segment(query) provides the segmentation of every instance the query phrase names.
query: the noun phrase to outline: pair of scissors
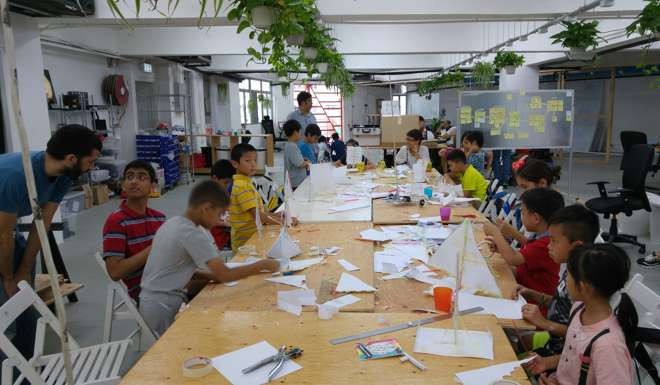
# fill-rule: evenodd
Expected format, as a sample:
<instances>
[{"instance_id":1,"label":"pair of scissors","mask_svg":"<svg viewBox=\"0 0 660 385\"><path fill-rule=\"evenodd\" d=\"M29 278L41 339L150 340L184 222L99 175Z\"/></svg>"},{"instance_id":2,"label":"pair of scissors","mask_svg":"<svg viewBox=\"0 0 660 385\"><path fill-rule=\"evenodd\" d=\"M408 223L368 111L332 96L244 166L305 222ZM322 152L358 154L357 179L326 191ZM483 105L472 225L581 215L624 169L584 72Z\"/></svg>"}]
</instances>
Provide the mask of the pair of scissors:
<instances>
[{"instance_id":1,"label":"pair of scissors","mask_svg":"<svg viewBox=\"0 0 660 385\"><path fill-rule=\"evenodd\" d=\"M267 376L269 382L277 376L284 366L284 365L287 360L299 357L303 352L303 350L297 347L293 347L288 350L287 351L286 346L282 346L275 355L270 356L242 370L242 374L248 374L268 364L275 363L275 365L269 372Z\"/></svg>"}]
</instances>

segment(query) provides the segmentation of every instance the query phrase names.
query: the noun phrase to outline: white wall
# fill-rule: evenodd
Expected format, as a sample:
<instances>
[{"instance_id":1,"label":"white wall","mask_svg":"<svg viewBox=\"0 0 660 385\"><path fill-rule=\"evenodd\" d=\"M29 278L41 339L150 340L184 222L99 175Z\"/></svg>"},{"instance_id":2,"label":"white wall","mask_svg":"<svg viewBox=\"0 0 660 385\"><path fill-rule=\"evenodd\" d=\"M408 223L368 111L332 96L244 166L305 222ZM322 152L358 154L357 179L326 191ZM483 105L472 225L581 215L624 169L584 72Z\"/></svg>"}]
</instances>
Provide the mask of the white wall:
<instances>
[{"instance_id":1,"label":"white wall","mask_svg":"<svg viewBox=\"0 0 660 385\"><path fill-rule=\"evenodd\" d=\"M19 93L19 98L23 119L29 142L30 150L44 150L51 133L50 130L43 78L43 69L42 53L39 28L36 20L31 18L18 15L12 15L12 21L15 40L16 57ZM12 110L10 84L10 76L6 59L6 53L3 48L1 52L2 56L2 75L1 88L3 104L3 116L5 120L5 125L8 129L5 135L8 152L19 151L20 147L17 131L17 127Z\"/></svg>"},{"instance_id":2,"label":"white wall","mask_svg":"<svg viewBox=\"0 0 660 385\"><path fill-rule=\"evenodd\" d=\"M347 123L346 127L349 128L357 124L367 124L367 115L380 113L377 108L377 99L390 100L390 91L388 87L357 86L354 94L349 98L345 99L344 108L345 120ZM397 93L393 89L392 94Z\"/></svg>"}]
</instances>

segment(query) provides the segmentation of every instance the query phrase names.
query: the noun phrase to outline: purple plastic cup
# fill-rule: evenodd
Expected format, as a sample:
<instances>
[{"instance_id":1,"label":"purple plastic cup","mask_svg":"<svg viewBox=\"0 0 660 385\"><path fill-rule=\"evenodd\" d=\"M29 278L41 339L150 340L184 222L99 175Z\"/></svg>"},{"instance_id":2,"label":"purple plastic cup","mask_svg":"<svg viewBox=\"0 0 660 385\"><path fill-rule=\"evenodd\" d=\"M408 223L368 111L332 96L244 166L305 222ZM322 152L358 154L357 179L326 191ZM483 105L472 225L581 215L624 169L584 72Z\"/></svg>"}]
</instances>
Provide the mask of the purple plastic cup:
<instances>
[{"instance_id":1,"label":"purple plastic cup","mask_svg":"<svg viewBox=\"0 0 660 385\"><path fill-rule=\"evenodd\" d=\"M441 221L445 222L450 220L451 216L451 207L447 206L443 206L441 207L440 208L440 215Z\"/></svg>"}]
</instances>

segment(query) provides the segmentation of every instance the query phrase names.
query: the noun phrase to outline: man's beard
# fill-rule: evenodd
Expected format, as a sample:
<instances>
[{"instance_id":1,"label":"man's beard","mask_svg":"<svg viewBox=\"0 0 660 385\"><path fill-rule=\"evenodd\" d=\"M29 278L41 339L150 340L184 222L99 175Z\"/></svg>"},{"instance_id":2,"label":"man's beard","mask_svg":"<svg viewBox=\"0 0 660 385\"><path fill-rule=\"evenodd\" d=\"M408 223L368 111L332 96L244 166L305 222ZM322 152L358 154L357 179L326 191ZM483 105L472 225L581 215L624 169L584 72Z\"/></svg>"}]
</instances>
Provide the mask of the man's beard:
<instances>
[{"instance_id":1,"label":"man's beard","mask_svg":"<svg viewBox=\"0 0 660 385\"><path fill-rule=\"evenodd\" d=\"M65 168L63 171L63 175L68 177L74 180L79 178L83 173L80 162L79 160L75 165L69 168Z\"/></svg>"}]
</instances>

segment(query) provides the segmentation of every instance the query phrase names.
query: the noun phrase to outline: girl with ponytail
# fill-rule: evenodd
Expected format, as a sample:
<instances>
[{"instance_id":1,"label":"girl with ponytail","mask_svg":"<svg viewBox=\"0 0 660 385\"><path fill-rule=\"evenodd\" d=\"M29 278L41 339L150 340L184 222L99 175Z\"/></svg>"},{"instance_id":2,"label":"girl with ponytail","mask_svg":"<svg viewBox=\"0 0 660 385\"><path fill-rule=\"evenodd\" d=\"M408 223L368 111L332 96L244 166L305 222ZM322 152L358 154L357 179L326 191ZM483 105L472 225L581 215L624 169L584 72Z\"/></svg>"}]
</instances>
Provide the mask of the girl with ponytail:
<instances>
[{"instance_id":1,"label":"girl with ponytail","mask_svg":"<svg viewBox=\"0 0 660 385\"><path fill-rule=\"evenodd\" d=\"M631 357L638 320L636 310L629 296L620 292L629 278L630 259L622 249L612 244L596 244L576 247L571 253L567 265L568 273L567 288L574 303L567 331L565 344L561 355L542 358L537 356L529 365L534 374L541 374L538 384L553 385L633 385L632 359ZM543 372L556 368L556 372L550 377Z\"/></svg>"}]
</instances>

